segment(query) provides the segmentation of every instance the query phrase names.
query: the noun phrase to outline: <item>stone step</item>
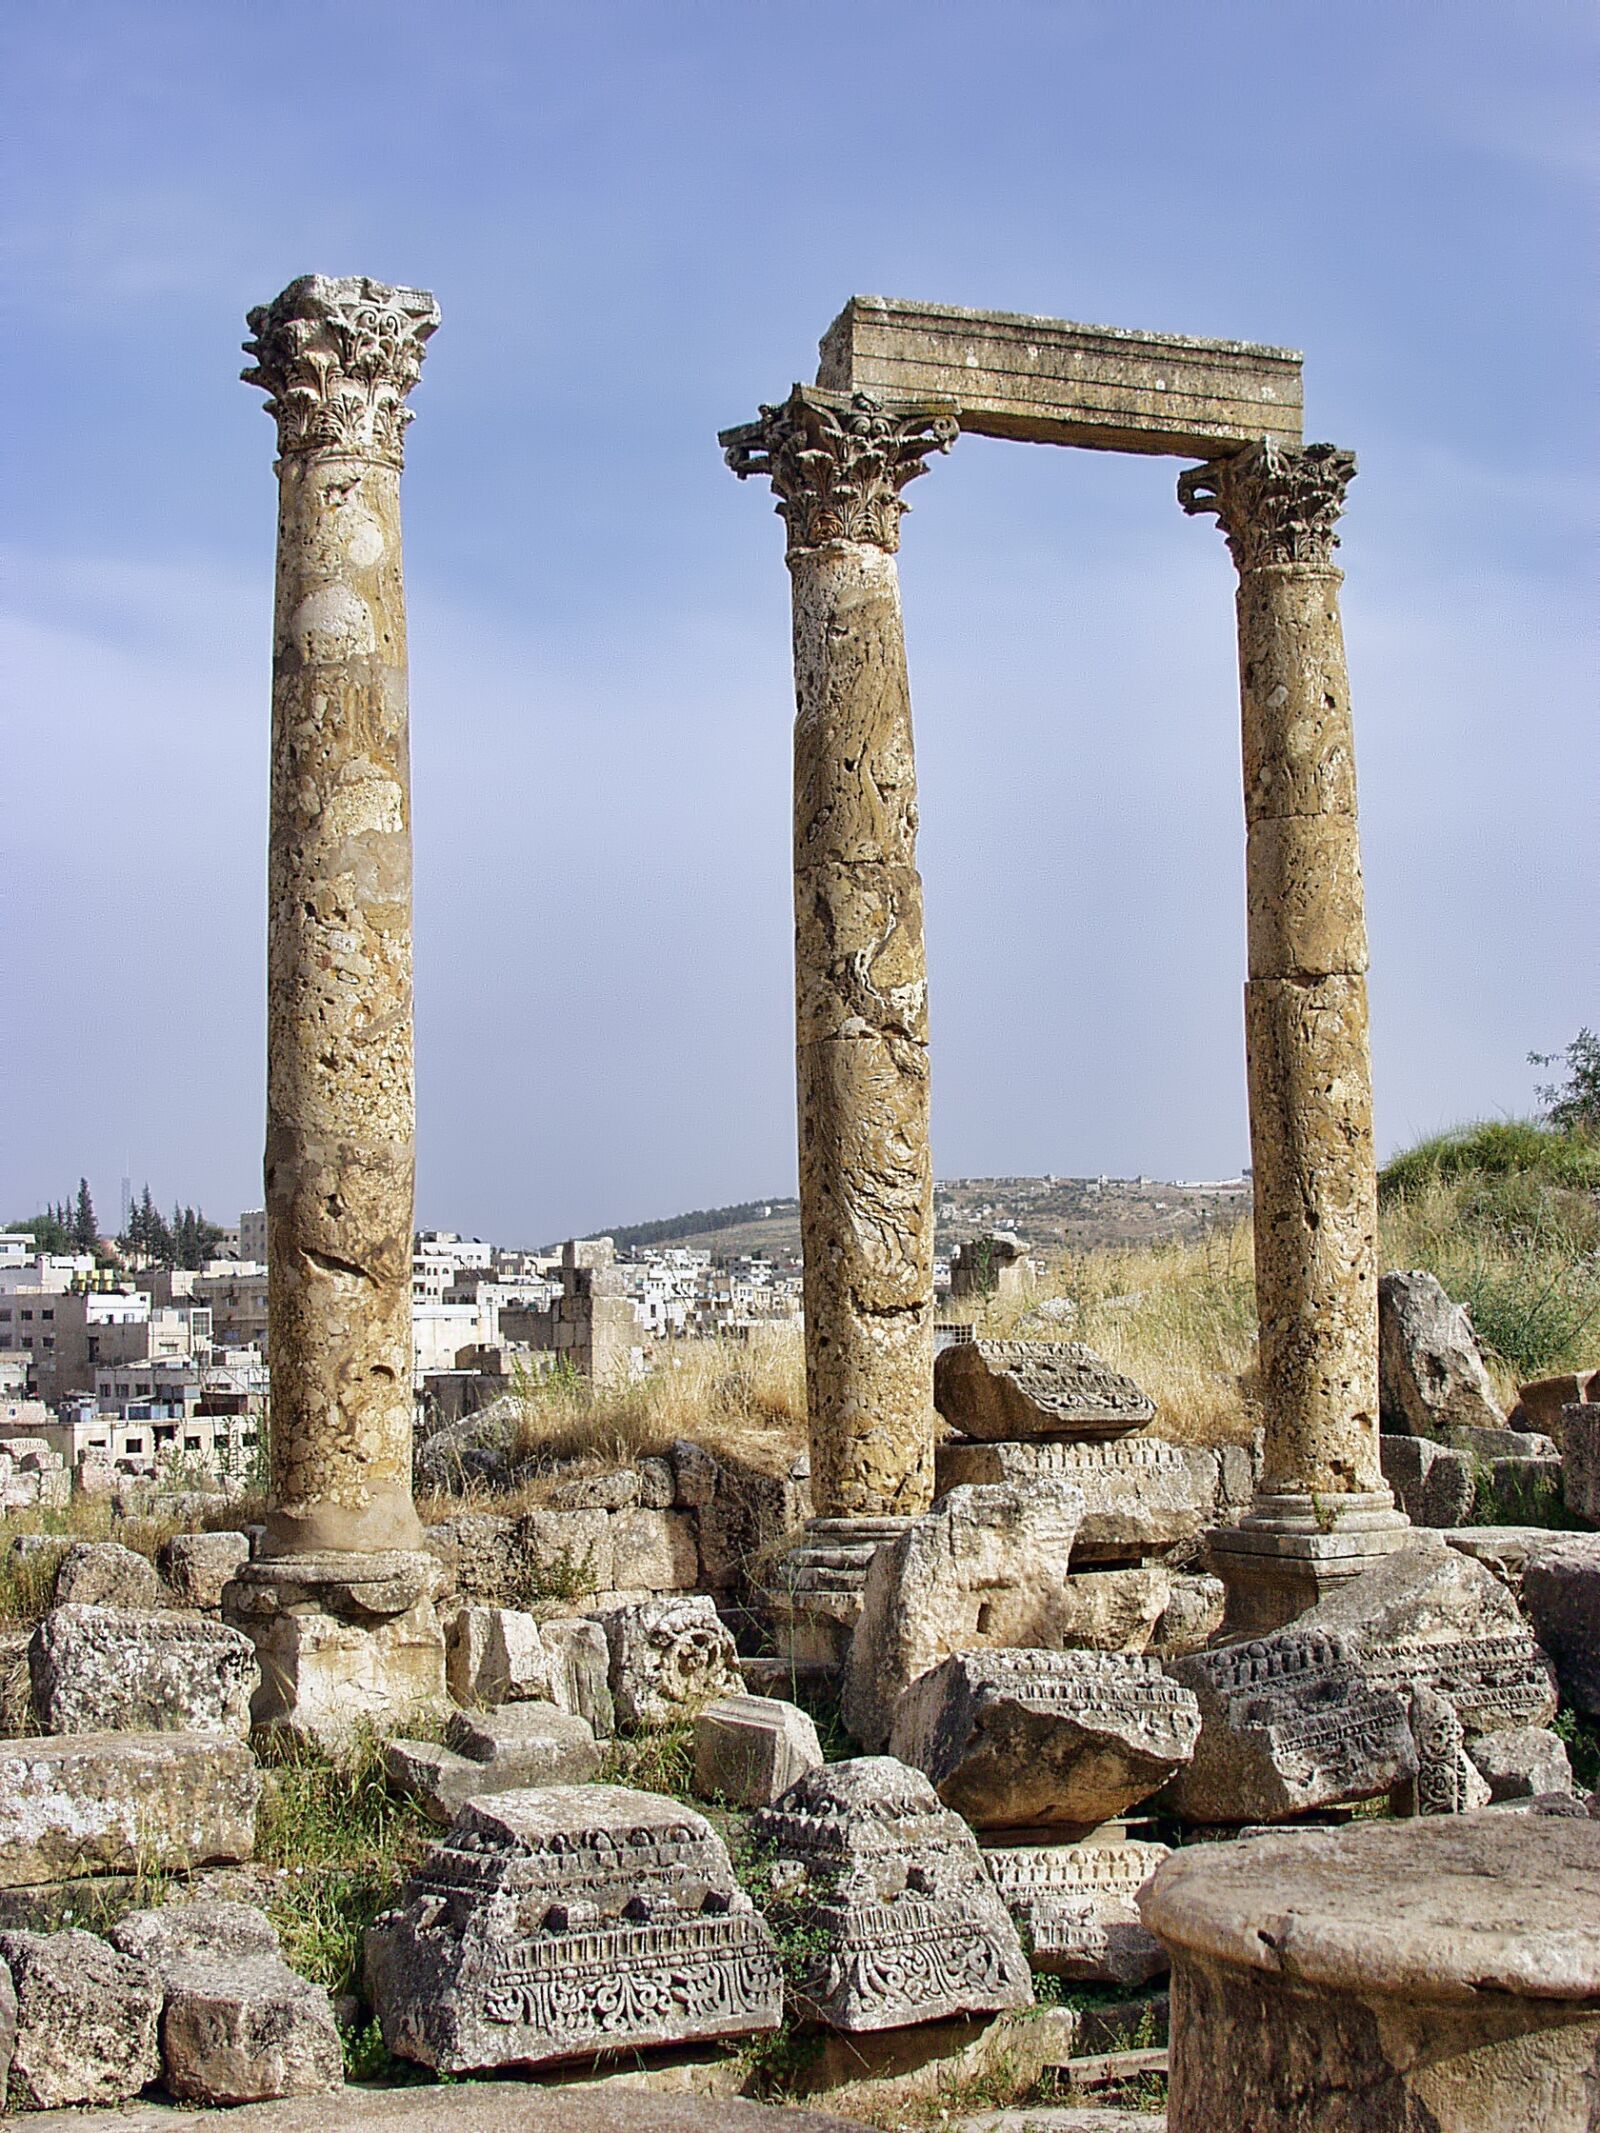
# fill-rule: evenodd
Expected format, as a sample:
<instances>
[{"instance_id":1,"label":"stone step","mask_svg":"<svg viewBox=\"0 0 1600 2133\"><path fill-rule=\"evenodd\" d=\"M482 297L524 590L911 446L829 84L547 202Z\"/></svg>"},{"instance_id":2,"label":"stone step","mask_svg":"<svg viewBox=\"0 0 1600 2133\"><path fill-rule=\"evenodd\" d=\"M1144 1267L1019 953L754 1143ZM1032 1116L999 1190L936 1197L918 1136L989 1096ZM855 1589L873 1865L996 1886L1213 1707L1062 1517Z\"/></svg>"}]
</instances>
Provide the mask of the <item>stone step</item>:
<instances>
[{"instance_id":1,"label":"stone step","mask_svg":"<svg viewBox=\"0 0 1600 2133\"><path fill-rule=\"evenodd\" d=\"M830 2113L703 2097L620 2091L607 2085L550 2087L515 2081L474 2082L470 2084L389 2089L346 2088L342 2093L234 2108L221 2119L215 2111L132 2102L107 2109L65 2109L8 2118L7 2133L217 2133L224 2126L228 2133L861 2133L858 2125Z\"/></svg>"}]
</instances>

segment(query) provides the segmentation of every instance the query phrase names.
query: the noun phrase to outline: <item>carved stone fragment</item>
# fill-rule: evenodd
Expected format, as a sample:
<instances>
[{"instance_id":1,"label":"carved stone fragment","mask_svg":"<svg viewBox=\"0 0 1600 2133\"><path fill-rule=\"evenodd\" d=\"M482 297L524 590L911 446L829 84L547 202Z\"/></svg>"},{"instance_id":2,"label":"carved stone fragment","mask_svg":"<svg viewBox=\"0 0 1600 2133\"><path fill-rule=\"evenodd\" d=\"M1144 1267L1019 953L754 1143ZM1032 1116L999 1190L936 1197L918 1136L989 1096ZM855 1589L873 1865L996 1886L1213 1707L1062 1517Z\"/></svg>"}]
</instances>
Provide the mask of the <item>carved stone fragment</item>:
<instances>
[{"instance_id":1,"label":"carved stone fragment","mask_svg":"<svg viewBox=\"0 0 1600 2133\"><path fill-rule=\"evenodd\" d=\"M1139 1890L1171 1852L1164 1844L1126 1841L1100 1843L985 1846L983 1861L1025 1939L1034 1971L1085 1981L1137 1986L1166 1971L1169 1963L1165 1951L1139 1919L1136 1898Z\"/></svg>"},{"instance_id":2,"label":"carved stone fragment","mask_svg":"<svg viewBox=\"0 0 1600 2133\"><path fill-rule=\"evenodd\" d=\"M610 1650L610 1686L617 1718L631 1725L665 1724L687 1716L705 1702L743 1690L734 1641L709 1597L698 1595L637 1603L610 1611L602 1619Z\"/></svg>"},{"instance_id":3,"label":"carved stone fragment","mask_svg":"<svg viewBox=\"0 0 1600 2133\"><path fill-rule=\"evenodd\" d=\"M743 1695L718 1699L700 1711L695 1722L695 1791L704 1798L752 1808L770 1806L809 1770L821 1766L823 1757L814 1720L795 1705L777 1698Z\"/></svg>"},{"instance_id":4,"label":"carved stone fragment","mask_svg":"<svg viewBox=\"0 0 1600 2133\"><path fill-rule=\"evenodd\" d=\"M944 1419L969 1438L995 1442L1042 1437L1087 1438L1124 1435L1155 1420L1156 1405L1135 1383L1082 1343L981 1339L954 1344L940 1353L935 1368L935 1403ZM960 1479L1011 1479L1011 1475L974 1475Z\"/></svg>"},{"instance_id":5,"label":"carved stone fragment","mask_svg":"<svg viewBox=\"0 0 1600 2133\"><path fill-rule=\"evenodd\" d=\"M390 2051L445 2072L550 2064L612 2049L704 2041L777 2027L782 2011L782 1984L770 1933L735 1883L724 1844L702 1817L673 1800L621 1788L586 1785L538 1789L471 1802L405 1888L398 1906L377 1919L365 1938L367 1984Z\"/></svg>"},{"instance_id":6,"label":"carved stone fragment","mask_svg":"<svg viewBox=\"0 0 1600 2133\"><path fill-rule=\"evenodd\" d=\"M774 1883L817 1953L795 1996L805 2015L847 2032L884 2030L955 2015L994 2012L1031 2003L1028 1964L1012 1920L984 1870L975 1840L961 1819L941 1806L928 1779L890 1758L871 1757L822 1767L799 1781L775 1806L755 1816L754 1833L774 1858Z\"/></svg>"},{"instance_id":7,"label":"carved stone fragment","mask_svg":"<svg viewBox=\"0 0 1600 2133\"><path fill-rule=\"evenodd\" d=\"M1490 1803L1490 1788L1466 1752L1464 1728L1451 1703L1436 1691L1418 1682L1410 1698L1410 1724L1417 1757L1417 1771L1396 1790L1395 1801L1398 1813L1423 1815L1467 1813Z\"/></svg>"},{"instance_id":8,"label":"carved stone fragment","mask_svg":"<svg viewBox=\"0 0 1600 2133\"><path fill-rule=\"evenodd\" d=\"M1081 1442L1061 1438L981 1441L958 1437L946 1440L936 1450L936 1488L940 1497L958 1485L1020 1484L1048 1475L1072 1481L1084 1493L1085 1511L1074 1545L1074 1563L1125 1560L1179 1545L1199 1532L1205 1509L1197 1498L1193 1467L1178 1448L1154 1438L1129 1436L1117 1440Z\"/></svg>"},{"instance_id":9,"label":"carved stone fragment","mask_svg":"<svg viewBox=\"0 0 1600 2133\"><path fill-rule=\"evenodd\" d=\"M957 1654L913 1682L895 1710L891 1752L932 1778L941 1799L980 1829L1069 1826L1083 1832L1120 1815L1158 1789L1192 1755L1200 1727L1194 1695L1167 1678L1155 1659L1097 1652L1008 1650Z\"/></svg>"}]
</instances>

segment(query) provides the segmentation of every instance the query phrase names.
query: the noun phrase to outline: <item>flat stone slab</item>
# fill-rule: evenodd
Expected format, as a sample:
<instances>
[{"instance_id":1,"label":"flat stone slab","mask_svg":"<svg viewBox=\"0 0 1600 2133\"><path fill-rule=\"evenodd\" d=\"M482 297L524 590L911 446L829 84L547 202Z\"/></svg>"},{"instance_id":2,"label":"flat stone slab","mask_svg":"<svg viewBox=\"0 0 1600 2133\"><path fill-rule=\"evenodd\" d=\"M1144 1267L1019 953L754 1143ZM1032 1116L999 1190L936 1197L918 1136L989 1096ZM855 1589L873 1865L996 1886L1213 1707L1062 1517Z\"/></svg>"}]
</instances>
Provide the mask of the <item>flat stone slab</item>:
<instances>
[{"instance_id":1,"label":"flat stone slab","mask_svg":"<svg viewBox=\"0 0 1600 2133\"><path fill-rule=\"evenodd\" d=\"M0 1888L22 1888L95 1874L188 1869L250 1858L261 1778L245 1744L220 1734L116 1734L27 1737L0 1742Z\"/></svg>"},{"instance_id":2,"label":"flat stone slab","mask_svg":"<svg viewBox=\"0 0 1600 2133\"><path fill-rule=\"evenodd\" d=\"M935 1363L935 1404L942 1417L965 1436L989 1442L1054 1436L1072 1438L1124 1435L1155 1420L1156 1406L1137 1384L1082 1343L974 1340L943 1349Z\"/></svg>"},{"instance_id":3,"label":"flat stone slab","mask_svg":"<svg viewBox=\"0 0 1600 2133\"><path fill-rule=\"evenodd\" d=\"M824 2112L694 2096L644 2094L580 2085L544 2088L525 2081L499 2081L440 2087L369 2089L348 2087L336 2095L243 2106L219 2120L215 2111L134 2102L109 2110L54 2110L6 2119L7 2133L220 2133L345 2133L525 2133L860 2133L859 2123ZM1138 2133L1139 2121L1122 2114L1117 2133Z\"/></svg>"},{"instance_id":4,"label":"flat stone slab","mask_svg":"<svg viewBox=\"0 0 1600 2133\"><path fill-rule=\"evenodd\" d=\"M54 1734L187 1732L247 1735L250 1723L250 1701L261 1677L251 1641L235 1629L193 1614L74 1603L55 1607L35 1629L29 1654L35 1708L43 1731Z\"/></svg>"}]
</instances>

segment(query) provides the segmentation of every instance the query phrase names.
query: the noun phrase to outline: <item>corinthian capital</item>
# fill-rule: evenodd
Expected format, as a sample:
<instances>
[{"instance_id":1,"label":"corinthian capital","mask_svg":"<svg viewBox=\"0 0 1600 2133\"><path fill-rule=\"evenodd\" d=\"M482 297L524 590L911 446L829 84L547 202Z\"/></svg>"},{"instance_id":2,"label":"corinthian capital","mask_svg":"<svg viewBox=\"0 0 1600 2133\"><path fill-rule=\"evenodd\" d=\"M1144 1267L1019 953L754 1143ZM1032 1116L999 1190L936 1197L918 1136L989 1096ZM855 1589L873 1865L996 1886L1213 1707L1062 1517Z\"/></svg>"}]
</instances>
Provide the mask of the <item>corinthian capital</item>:
<instances>
[{"instance_id":1,"label":"corinthian capital","mask_svg":"<svg viewBox=\"0 0 1600 2133\"><path fill-rule=\"evenodd\" d=\"M1186 471L1178 479L1179 504L1190 515L1216 514L1240 573L1267 565L1295 564L1331 567L1338 538L1335 530L1349 483L1356 473L1356 455L1324 443L1292 448L1266 439L1235 454Z\"/></svg>"},{"instance_id":2,"label":"corinthian capital","mask_svg":"<svg viewBox=\"0 0 1600 2133\"><path fill-rule=\"evenodd\" d=\"M247 321L254 338L242 345L256 361L240 375L269 394L265 410L277 420L280 454L338 452L402 465L404 430L414 417L403 402L420 376L425 341L439 326L439 306L429 292L385 285L363 277L331 278L313 275L296 279L273 302L249 311Z\"/></svg>"},{"instance_id":3,"label":"corinthian capital","mask_svg":"<svg viewBox=\"0 0 1600 2133\"><path fill-rule=\"evenodd\" d=\"M841 540L869 543L891 553L899 548L899 520L908 507L900 493L906 484L926 472L925 458L931 451L948 451L959 430L951 403L926 404L914 409L888 410L864 393L839 394L797 384L782 405L761 407L758 421L719 433L728 466L741 478L764 474L771 480L787 530L789 555Z\"/></svg>"}]
</instances>

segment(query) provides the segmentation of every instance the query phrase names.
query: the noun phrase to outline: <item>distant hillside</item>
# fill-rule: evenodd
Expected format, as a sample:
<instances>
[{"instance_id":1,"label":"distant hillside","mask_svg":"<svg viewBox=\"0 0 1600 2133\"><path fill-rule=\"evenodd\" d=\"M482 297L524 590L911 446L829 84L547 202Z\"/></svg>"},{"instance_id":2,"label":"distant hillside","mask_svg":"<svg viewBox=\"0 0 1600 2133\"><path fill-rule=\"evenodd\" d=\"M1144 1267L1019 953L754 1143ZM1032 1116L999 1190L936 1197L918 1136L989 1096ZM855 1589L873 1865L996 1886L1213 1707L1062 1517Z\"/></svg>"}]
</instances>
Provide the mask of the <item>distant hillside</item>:
<instances>
[{"instance_id":1,"label":"distant hillside","mask_svg":"<svg viewBox=\"0 0 1600 2133\"><path fill-rule=\"evenodd\" d=\"M788 1216L798 1223L798 1202L791 1197L753 1201L706 1209L695 1209L670 1218L597 1232L613 1236L619 1251L699 1238Z\"/></svg>"}]
</instances>

